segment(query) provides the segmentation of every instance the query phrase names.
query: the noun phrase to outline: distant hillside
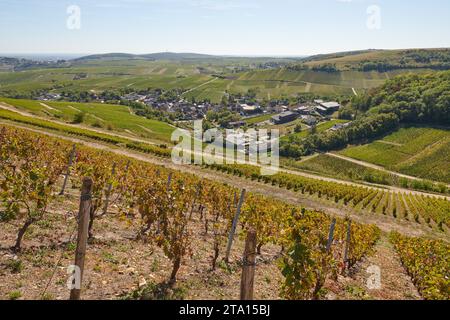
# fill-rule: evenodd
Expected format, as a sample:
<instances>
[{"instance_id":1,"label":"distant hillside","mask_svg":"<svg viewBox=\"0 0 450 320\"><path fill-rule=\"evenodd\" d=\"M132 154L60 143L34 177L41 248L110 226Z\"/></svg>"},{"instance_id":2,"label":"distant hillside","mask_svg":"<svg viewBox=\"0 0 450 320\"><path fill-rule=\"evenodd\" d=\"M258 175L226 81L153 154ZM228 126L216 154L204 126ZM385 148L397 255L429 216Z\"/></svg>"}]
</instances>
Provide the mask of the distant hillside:
<instances>
[{"instance_id":1,"label":"distant hillside","mask_svg":"<svg viewBox=\"0 0 450 320\"><path fill-rule=\"evenodd\" d=\"M314 70L321 71L335 72L348 70L359 71L373 71L384 72L401 69L413 69L424 68L440 70L450 70L450 48L441 48L439 49L417 49L395 50L370 50L346 52L312 56L304 59L301 64L296 67L311 68Z\"/></svg>"},{"instance_id":2,"label":"distant hillside","mask_svg":"<svg viewBox=\"0 0 450 320\"><path fill-rule=\"evenodd\" d=\"M313 62L317 61L322 62L325 60L327 60L331 62L330 60L334 60L344 58L348 58L354 56L358 57L357 58L357 59L362 56L373 53L377 54L385 51L381 50L375 49L368 49L370 50L366 50L350 51L333 53L323 54L319 54L311 56L306 57L302 59L305 64L309 62Z\"/></svg>"},{"instance_id":3,"label":"distant hillside","mask_svg":"<svg viewBox=\"0 0 450 320\"><path fill-rule=\"evenodd\" d=\"M188 53L180 53L164 52L162 53L155 53L143 55L140 57L148 58L156 60L187 60L206 59L214 59L223 58L219 56L217 56L204 54Z\"/></svg>"},{"instance_id":4,"label":"distant hillside","mask_svg":"<svg viewBox=\"0 0 450 320\"><path fill-rule=\"evenodd\" d=\"M72 60L74 61L78 61L97 60L124 60L135 59L139 59L139 56L137 55L122 53L110 53L106 54L98 54L85 56L78 58Z\"/></svg>"},{"instance_id":5,"label":"distant hillside","mask_svg":"<svg viewBox=\"0 0 450 320\"><path fill-rule=\"evenodd\" d=\"M185 60L210 59L217 59L222 57L217 56L201 54L191 53L182 53L164 52L159 53L155 53L138 55L133 54L121 53L117 53L99 54L86 56L73 60L76 61L99 60L129 60L134 59L155 61L160 60L178 61Z\"/></svg>"},{"instance_id":6,"label":"distant hillside","mask_svg":"<svg viewBox=\"0 0 450 320\"><path fill-rule=\"evenodd\" d=\"M0 71L5 71L12 72L20 71L36 69L51 68L55 68L68 67L70 64L64 60L51 61L49 60L42 60L44 61L26 59L22 58L6 57L0 57Z\"/></svg>"},{"instance_id":7,"label":"distant hillside","mask_svg":"<svg viewBox=\"0 0 450 320\"><path fill-rule=\"evenodd\" d=\"M193 53L158 52L160 53L140 54L114 53L87 55L73 60L71 61L110 60L137 60L160 61L185 61L198 62L202 60L207 60L224 61L228 63L234 62L235 63L243 62L250 63L263 63L276 61L277 62L288 62L299 61L306 56L286 57L278 56L247 56L213 55Z\"/></svg>"}]
</instances>

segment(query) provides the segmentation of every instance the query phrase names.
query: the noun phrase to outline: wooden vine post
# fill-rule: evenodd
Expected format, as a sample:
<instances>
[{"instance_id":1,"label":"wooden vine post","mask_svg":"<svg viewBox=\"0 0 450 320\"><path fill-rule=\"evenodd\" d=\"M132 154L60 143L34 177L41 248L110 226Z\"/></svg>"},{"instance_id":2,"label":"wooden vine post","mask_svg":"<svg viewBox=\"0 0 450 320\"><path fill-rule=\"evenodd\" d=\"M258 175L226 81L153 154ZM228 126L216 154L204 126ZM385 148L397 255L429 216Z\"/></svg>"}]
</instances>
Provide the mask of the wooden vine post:
<instances>
[{"instance_id":1,"label":"wooden vine post","mask_svg":"<svg viewBox=\"0 0 450 320\"><path fill-rule=\"evenodd\" d=\"M333 219L330 227L328 239L326 250L327 254L330 253L332 242L333 244L334 233L336 222L337 222L336 219Z\"/></svg>"},{"instance_id":2,"label":"wooden vine post","mask_svg":"<svg viewBox=\"0 0 450 320\"><path fill-rule=\"evenodd\" d=\"M79 284L79 287L71 288L70 300L80 300L81 296L81 287L83 275L85 261L85 257L87 245L88 233L88 228L90 217L90 212L92 200L92 191L93 183L92 179L85 177L83 181L81 192L80 203L78 218L78 230L77 245L75 257L75 266L76 270L78 269L79 273L75 272L75 275L79 277L78 281L74 282Z\"/></svg>"},{"instance_id":3,"label":"wooden vine post","mask_svg":"<svg viewBox=\"0 0 450 320\"><path fill-rule=\"evenodd\" d=\"M235 216L233 220L232 227L230 231L227 248L225 257L224 261L227 263L229 262L229 258L233 242L234 237L239 219L241 211L242 206L245 198L246 191L244 188L241 193L241 197L240 197Z\"/></svg>"},{"instance_id":4,"label":"wooden vine post","mask_svg":"<svg viewBox=\"0 0 450 320\"><path fill-rule=\"evenodd\" d=\"M254 286L254 279L256 263L256 253L257 235L255 229L251 229L247 232L247 236L245 245L245 249L243 257L243 267L242 271L241 280L240 300L253 300Z\"/></svg>"},{"instance_id":5,"label":"wooden vine post","mask_svg":"<svg viewBox=\"0 0 450 320\"><path fill-rule=\"evenodd\" d=\"M112 183L113 182L109 183L107 188L105 198L105 202L102 215L106 215L108 210L110 199L112 189L113 185ZM111 177L112 179L115 175L116 171L116 163L114 163L112 169L111 173Z\"/></svg>"},{"instance_id":6,"label":"wooden vine post","mask_svg":"<svg viewBox=\"0 0 450 320\"><path fill-rule=\"evenodd\" d=\"M200 195L201 189L201 185L200 183L197 187L196 193L192 204L189 216L189 220L193 219L192 218L192 214L193 216L194 209L196 205L196 201L197 201Z\"/></svg>"},{"instance_id":7,"label":"wooden vine post","mask_svg":"<svg viewBox=\"0 0 450 320\"><path fill-rule=\"evenodd\" d=\"M128 160L125 168L125 176L127 176L131 162L132 161Z\"/></svg>"},{"instance_id":8,"label":"wooden vine post","mask_svg":"<svg viewBox=\"0 0 450 320\"><path fill-rule=\"evenodd\" d=\"M66 172L62 188L59 194L61 196L63 196L65 194L65 190L70 174L70 168L72 167L74 158L76 153L76 146L74 143L72 150L70 154Z\"/></svg>"},{"instance_id":9,"label":"wooden vine post","mask_svg":"<svg viewBox=\"0 0 450 320\"><path fill-rule=\"evenodd\" d=\"M347 232L346 243L345 247L344 256L344 272L348 269L349 265L349 256L351 237L351 220L348 221Z\"/></svg>"},{"instance_id":10,"label":"wooden vine post","mask_svg":"<svg viewBox=\"0 0 450 320\"><path fill-rule=\"evenodd\" d=\"M167 185L166 184L167 191L169 191L171 186L172 178L173 174L171 171L168 176Z\"/></svg>"},{"instance_id":11,"label":"wooden vine post","mask_svg":"<svg viewBox=\"0 0 450 320\"><path fill-rule=\"evenodd\" d=\"M318 300L319 298L319 293L324 284L326 280L326 275L328 271L327 260L325 256L322 260L321 272L319 274L313 293L313 300ZM334 237L334 233L337 220L334 218L330 226L327 243L326 250L326 257L330 254L333 241Z\"/></svg>"}]
</instances>

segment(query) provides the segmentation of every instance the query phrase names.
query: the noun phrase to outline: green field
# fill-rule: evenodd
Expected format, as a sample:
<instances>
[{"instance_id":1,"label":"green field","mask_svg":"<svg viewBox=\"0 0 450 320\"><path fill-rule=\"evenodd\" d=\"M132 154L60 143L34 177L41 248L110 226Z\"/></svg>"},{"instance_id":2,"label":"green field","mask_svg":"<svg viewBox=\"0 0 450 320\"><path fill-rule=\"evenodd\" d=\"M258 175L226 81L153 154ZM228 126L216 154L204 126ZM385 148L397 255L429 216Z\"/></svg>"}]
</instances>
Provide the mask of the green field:
<instances>
[{"instance_id":1,"label":"green field","mask_svg":"<svg viewBox=\"0 0 450 320\"><path fill-rule=\"evenodd\" d=\"M148 139L157 143L170 143L171 134L175 128L164 122L149 119L131 114L129 108L125 106L104 104L88 103L56 102L12 99L0 98L0 103L2 102L33 114L40 116L48 117L52 119L67 122L72 122L77 114L81 113L85 113L83 124L115 132L123 133L132 136Z\"/></svg>"},{"instance_id":2,"label":"green field","mask_svg":"<svg viewBox=\"0 0 450 320\"><path fill-rule=\"evenodd\" d=\"M274 115L272 114L265 114L263 115L262 115L245 119L244 121L249 125L251 125L259 123L264 122L271 119Z\"/></svg>"},{"instance_id":3,"label":"green field","mask_svg":"<svg viewBox=\"0 0 450 320\"><path fill-rule=\"evenodd\" d=\"M158 146L151 144L138 141L135 141L125 138L98 132L87 129L62 124L26 116L8 110L0 109L0 119L27 126L27 127L36 128L34 127L45 129L45 131L54 132L68 136L74 136L86 138L103 142L130 149L163 157L169 157L171 153L170 149L164 146Z\"/></svg>"},{"instance_id":4,"label":"green field","mask_svg":"<svg viewBox=\"0 0 450 320\"><path fill-rule=\"evenodd\" d=\"M258 98L275 98L283 96L294 96L301 94L310 93L320 95L353 95L352 87L359 92L382 85L386 80L400 73L400 72L381 73L375 72L368 72L346 71L333 73L310 71L293 71L281 68L273 70L258 70L242 73L237 75L233 75L226 79L221 79L191 92L188 96L201 98L207 97L217 101L227 92L236 94L246 92L250 89L256 90ZM404 69L403 73L410 72Z\"/></svg>"},{"instance_id":5,"label":"green field","mask_svg":"<svg viewBox=\"0 0 450 320\"><path fill-rule=\"evenodd\" d=\"M376 141L366 145L349 147L340 152L343 155L353 158L382 166L388 169L417 177L450 183L450 130L419 127L410 127L408 128L403 128L379 141Z\"/></svg>"}]
</instances>

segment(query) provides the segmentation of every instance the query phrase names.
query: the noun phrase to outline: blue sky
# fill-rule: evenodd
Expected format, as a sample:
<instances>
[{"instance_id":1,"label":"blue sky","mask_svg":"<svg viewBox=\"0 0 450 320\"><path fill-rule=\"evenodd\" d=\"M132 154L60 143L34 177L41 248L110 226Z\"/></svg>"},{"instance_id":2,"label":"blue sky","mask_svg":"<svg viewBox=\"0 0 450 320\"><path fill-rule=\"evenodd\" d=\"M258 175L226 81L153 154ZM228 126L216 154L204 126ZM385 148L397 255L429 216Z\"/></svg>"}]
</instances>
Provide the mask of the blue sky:
<instances>
[{"instance_id":1,"label":"blue sky","mask_svg":"<svg viewBox=\"0 0 450 320\"><path fill-rule=\"evenodd\" d=\"M446 0L235 0L39 0L0 0L0 53L99 53L114 52L147 53L165 51L237 55L302 55L372 48L391 49L395 48L450 47L450 1ZM80 9L80 29L67 29L67 7L77 5ZM367 27L368 20L375 23L379 28Z\"/></svg>"}]
</instances>

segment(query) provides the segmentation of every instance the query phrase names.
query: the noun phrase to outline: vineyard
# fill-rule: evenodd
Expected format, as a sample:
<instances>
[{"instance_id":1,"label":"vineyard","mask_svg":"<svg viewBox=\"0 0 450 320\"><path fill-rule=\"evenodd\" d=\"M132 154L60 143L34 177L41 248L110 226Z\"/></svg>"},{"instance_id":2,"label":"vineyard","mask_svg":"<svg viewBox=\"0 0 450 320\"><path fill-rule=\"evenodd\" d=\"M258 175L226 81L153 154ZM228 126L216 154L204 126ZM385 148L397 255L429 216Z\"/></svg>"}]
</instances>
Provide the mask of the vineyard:
<instances>
[{"instance_id":1,"label":"vineyard","mask_svg":"<svg viewBox=\"0 0 450 320\"><path fill-rule=\"evenodd\" d=\"M89 214L89 247L95 248L97 234L104 218L112 215L129 226L129 241L143 243L148 249L148 256L159 249L170 263L165 283L172 287L176 285L180 269L202 253L196 252L199 234L212 246L206 254L210 271L222 266L226 243L236 214L242 203L242 211L238 226L238 232L243 238L251 230L256 231L257 249L259 253L265 248L277 248L276 260L280 259L280 270L284 277L280 296L287 299L322 299L324 281L351 267L369 252L380 236L380 230L372 225L363 225L344 219L333 219L324 213L309 211L303 208L286 204L271 198L255 194L247 194L229 186L124 157L78 145L73 146L61 140L23 130L2 126L0 130L0 227L9 232L16 230L15 241L11 250L19 257L29 250L42 250L37 248L26 249L29 236L40 234L59 217L52 208L57 206L71 193L76 192L89 176L93 181L90 197L92 203ZM16 260L1 262L15 272L21 272ZM41 245L50 240L43 236L38 239ZM95 266L89 272L99 272L99 266ZM108 233L114 233L115 227L111 227ZM53 230L54 235L61 231Z\"/></svg>"},{"instance_id":2,"label":"vineyard","mask_svg":"<svg viewBox=\"0 0 450 320\"><path fill-rule=\"evenodd\" d=\"M450 263L449 254L450 248L448 244L442 241L430 240L419 238L409 238L394 232L391 236L391 240L400 256L403 264L409 274L412 278L421 295L426 299L433 299L450 300Z\"/></svg>"},{"instance_id":3,"label":"vineyard","mask_svg":"<svg viewBox=\"0 0 450 320\"><path fill-rule=\"evenodd\" d=\"M406 127L399 130L379 141L375 141L369 144L347 148L339 152L345 156L372 163L385 167L390 170L397 171L408 175L412 175L420 178L449 183L450 180L448 167L450 144L450 137L449 130L423 127Z\"/></svg>"},{"instance_id":4,"label":"vineyard","mask_svg":"<svg viewBox=\"0 0 450 320\"><path fill-rule=\"evenodd\" d=\"M396 186L404 188L418 190L441 193L448 193L447 186L443 183L436 184L431 181L421 180L416 180L408 179L403 177L401 178L395 175L348 161L348 160L325 154L320 154L304 161L291 161L287 162L287 166L299 169L304 170L323 175L351 181L360 181L385 185Z\"/></svg>"},{"instance_id":5,"label":"vineyard","mask_svg":"<svg viewBox=\"0 0 450 320\"><path fill-rule=\"evenodd\" d=\"M107 131L151 140L157 143L166 144L170 143L171 132L175 129L166 123L141 117L131 113L128 107L120 105L93 103L60 102L48 101L44 103L40 101L0 98L0 103L10 106L37 116L55 120L70 124L74 123L78 115L83 114L84 116L80 124L88 127L101 129Z\"/></svg>"},{"instance_id":6,"label":"vineyard","mask_svg":"<svg viewBox=\"0 0 450 320\"><path fill-rule=\"evenodd\" d=\"M315 172L321 175L337 177L344 180L362 180L371 183L373 183L397 186L403 188L442 193L448 193L446 185L442 183L436 184L430 181L422 180L412 180L404 178L399 178L380 171L351 163L342 159L334 158L330 159L328 155L319 155L319 156L301 163L297 163L293 161L289 161L285 163L288 167L292 167ZM88 139L105 143L120 147L124 147L131 150L154 155L158 157L169 158L171 155L171 149L166 145L156 145L133 139L78 127L43 119L23 115L13 111L0 109L0 119L4 119L26 125L40 128L60 134ZM224 169L225 173L234 170ZM254 171L259 170L256 168L250 168Z\"/></svg>"},{"instance_id":7,"label":"vineyard","mask_svg":"<svg viewBox=\"0 0 450 320\"><path fill-rule=\"evenodd\" d=\"M158 146L146 143L139 142L124 138L86 129L73 126L70 126L41 119L25 116L9 110L0 109L0 118L23 124L54 131L73 136L81 137L90 139L119 146L124 146L130 149L163 157L170 157L171 151L164 145Z\"/></svg>"},{"instance_id":8,"label":"vineyard","mask_svg":"<svg viewBox=\"0 0 450 320\"><path fill-rule=\"evenodd\" d=\"M393 192L361 186L347 185L339 183L319 180L283 172L270 176L261 176L259 167L248 165L213 165L207 165L207 167L231 174L266 183L303 193L302 194L327 203L332 203L337 207L345 207L356 214L380 214L398 219L402 219L425 225L429 227L447 233L450 226L450 202L443 198L422 195L410 193Z\"/></svg>"}]
</instances>

